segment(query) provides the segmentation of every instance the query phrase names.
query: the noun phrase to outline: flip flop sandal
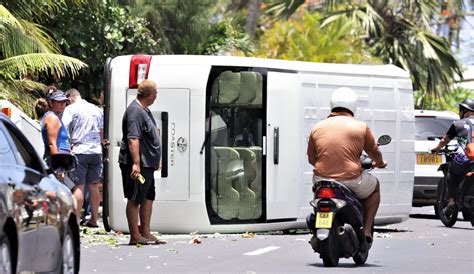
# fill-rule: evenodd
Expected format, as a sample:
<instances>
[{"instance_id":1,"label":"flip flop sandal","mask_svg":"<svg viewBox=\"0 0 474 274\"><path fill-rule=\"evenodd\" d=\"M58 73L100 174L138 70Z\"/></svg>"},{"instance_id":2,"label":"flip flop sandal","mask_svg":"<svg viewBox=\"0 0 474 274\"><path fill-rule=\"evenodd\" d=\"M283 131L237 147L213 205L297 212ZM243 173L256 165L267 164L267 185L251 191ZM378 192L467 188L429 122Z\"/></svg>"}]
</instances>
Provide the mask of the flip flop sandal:
<instances>
[{"instance_id":1,"label":"flip flop sandal","mask_svg":"<svg viewBox=\"0 0 474 274\"><path fill-rule=\"evenodd\" d=\"M150 240L151 245L152 244L159 245L163 244L167 244L167 241L163 240L155 239L157 240Z\"/></svg>"},{"instance_id":2,"label":"flip flop sandal","mask_svg":"<svg viewBox=\"0 0 474 274\"><path fill-rule=\"evenodd\" d=\"M153 236L149 238L145 238L148 240L149 244L157 244L155 245L165 244L168 242L166 241L157 239L157 238Z\"/></svg>"},{"instance_id":3,"label":"flip flop sandal","mask_svg":"<svg viewBox=\"0 0 474 274\"><path fill-rule=\"evenodd\" d=\"M149 245L150 243L151 242L147 239L142 237L142 239L141 237L138 241L134 242L130 241L129 244L130 245L138 245L136 244L145 245Z\"/></svg>"}]
</instances>

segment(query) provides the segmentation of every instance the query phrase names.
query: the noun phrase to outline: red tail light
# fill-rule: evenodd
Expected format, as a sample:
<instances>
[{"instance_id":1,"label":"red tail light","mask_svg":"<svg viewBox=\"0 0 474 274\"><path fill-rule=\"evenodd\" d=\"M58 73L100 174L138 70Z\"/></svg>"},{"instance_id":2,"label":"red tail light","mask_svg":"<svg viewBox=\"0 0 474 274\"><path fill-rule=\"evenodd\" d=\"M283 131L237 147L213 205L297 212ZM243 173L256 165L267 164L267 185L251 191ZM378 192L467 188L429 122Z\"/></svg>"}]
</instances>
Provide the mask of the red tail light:
<instances>
[{"instance_id":1,"label":"red tail light","mask_svg":"<svg viewBox=\"0 0 474 274\"><path fill-rule=\"evenodd\" d=\"M332 188L322 188L318 190L317 197L322 198L334 198L336 197L335 192Z\"/></svg>"},{"instance_id":2,"label":"red tail light","mask_svg":"<svg viewBox=\"0 0 474 274\"><path fill-rule=\"evenodd\" d=\"M130 65L129 84L129 88L137 88L139 83L145 79L149 78L148 77L149 70L152 56L148 55L134 55L131 59Z\"/></svg>"},{"instance_id":3,"label":"red tail light","mask_svg":"<svg viewBox=\"0 0 474 274\"><path fill-rule=\"evenodd\" d=\"M328 212L333 208L329 207L321 207L320 206L319 211L324 212Z\"/></svg>"}]
</instances>

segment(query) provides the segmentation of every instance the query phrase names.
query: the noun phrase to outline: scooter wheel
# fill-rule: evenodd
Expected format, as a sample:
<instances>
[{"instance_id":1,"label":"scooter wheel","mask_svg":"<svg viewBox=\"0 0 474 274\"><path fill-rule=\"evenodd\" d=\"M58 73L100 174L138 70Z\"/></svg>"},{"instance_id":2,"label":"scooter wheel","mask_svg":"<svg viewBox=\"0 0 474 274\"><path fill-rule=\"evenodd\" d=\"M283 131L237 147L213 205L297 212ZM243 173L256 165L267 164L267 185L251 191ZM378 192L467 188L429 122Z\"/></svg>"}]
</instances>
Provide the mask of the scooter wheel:
<instances>
[{"instance_id":1,"label":"scooter wheel","mask_svg":"<svg viewBox=\"0 0 474 274\"><path fill-rule=\"evenodd\" d=\"M334 222L327 239L323 240L321 243L321 250L320 254L323 261L325 267L334 267L338 265L339 261L339 254L337 234L337 229L338 225L337 222Z\"/></svg>"},{"instance_id":2,"label":"scooter wheel","mask_svg":"<svg viewBox=\"0 0 474 274\"><path fill-rule=\"evenodd\" d=\"M437 188L437 198L436 205L438 209L438 215L442 223L447 227L451 227L456 223L457 219L458 212L457 211L453 214L449 215L446 214L444 209L445 209L448 203L448 198L446 176L440 181L439 182Z\"/></svg>"},{"instance_id":3,"label":"scooter wheel","mask_svg":"<svg viewBox=\"0 0 474 274\"><path fill-rule=\"evenodd\" d=\"M461 212L462 212L463 219L466 221L470 221L471 219L471 212L469 211L472 211L468 208L463 208Z\"/></svg>"}]
</instances>

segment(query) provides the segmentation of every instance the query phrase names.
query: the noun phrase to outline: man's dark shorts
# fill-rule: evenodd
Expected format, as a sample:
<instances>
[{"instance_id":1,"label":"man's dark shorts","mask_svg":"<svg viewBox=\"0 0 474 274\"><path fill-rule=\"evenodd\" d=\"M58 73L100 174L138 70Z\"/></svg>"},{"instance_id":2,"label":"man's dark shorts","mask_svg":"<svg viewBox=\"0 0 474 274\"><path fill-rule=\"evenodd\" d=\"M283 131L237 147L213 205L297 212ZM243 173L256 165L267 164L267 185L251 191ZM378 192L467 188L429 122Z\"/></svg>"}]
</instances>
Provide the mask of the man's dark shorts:
<instances>
[{"instance_id":1,"label":"man's dark shorts","mask_svg":"<svg viewBox=\"0 0 474 274\"><path fill-rule=\"evenodd\" d=\"M145 180L144 184L141 183L131 178L130 176L132 172L132 166L128 165L120 164L120 166L122 177L124 196L127 199L138 203L142 203L145 199L150 200L155 200L155 184L154 175L155 169L153 168L141 167L141 173Z\"/></svg>"},{"instance_id":2,"label":"man's dark shorts","mask_svg":"<svg viewBox=\"0 0 474 274\"><path fill-rule=\"evenodd\" d=\"M98 183L100 180L100 176L102 172L102 158L101 154L75 154L76 162L76 168L71 172L70 172L69 176L73 182L77 185L94 183Z\"/></svg>"}]
</instances>

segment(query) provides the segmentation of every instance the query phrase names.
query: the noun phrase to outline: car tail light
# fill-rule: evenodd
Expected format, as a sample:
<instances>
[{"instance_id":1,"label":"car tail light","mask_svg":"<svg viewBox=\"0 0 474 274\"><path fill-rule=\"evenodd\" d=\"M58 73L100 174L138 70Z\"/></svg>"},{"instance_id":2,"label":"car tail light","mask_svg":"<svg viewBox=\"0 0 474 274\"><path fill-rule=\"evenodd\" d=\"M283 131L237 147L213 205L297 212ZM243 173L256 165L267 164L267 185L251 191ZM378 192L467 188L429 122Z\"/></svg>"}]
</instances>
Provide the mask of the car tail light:
<instances>
[{"instance_id":1,"label":"car tail light","mask_svg":"<svg viewBox=\"0 0 474 274\"><path fill-rule=\"evenodd\" d=\"M322 198L334 198L336 197L334 189L330 188L322 188L318 190L317 197Z\"/></svg>"},{"instance_id":2,"label":"car tail light","mask_svg":"<svg viewBox=\"0 0 474 274\"><path fill-rule=\"evenodd\" d=\"M142 81L148 78L148 75L152 56L148 55L134 55L131 59L130 65L129 84L129 88L137 88L141 81Z\"/></svg>"},{"instance_id":3,"label":"car tail light","mask_svg":"<svg viewBox=\"0 0 474 274\"><path fill-rule=\"evenodd\" d=\"M11 108L5 107L1 109L2 113L3 113L10 118L11 118L12 113Z\"/></svg>"}]
</instances>

